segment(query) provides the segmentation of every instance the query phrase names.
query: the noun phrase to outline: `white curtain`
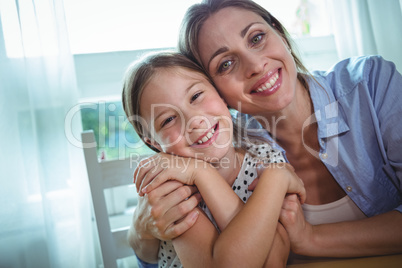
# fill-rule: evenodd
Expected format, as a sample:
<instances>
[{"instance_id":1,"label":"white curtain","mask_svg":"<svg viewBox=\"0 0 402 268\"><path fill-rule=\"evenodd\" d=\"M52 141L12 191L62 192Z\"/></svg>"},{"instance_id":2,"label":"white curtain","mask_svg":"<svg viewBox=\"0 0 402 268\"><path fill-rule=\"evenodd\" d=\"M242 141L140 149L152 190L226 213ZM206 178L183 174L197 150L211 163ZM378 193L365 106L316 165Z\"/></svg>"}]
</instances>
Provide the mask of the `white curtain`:
<instances>
[{"instance_id":1,"label":"white curtain","mask_svg":"<svg viewBox=\"0 0 402 268\"><path fill-rule=\"evenodd\" d=\"M393 61L396 65L399 72L402 72L402 0L385 0L381 1L375 0L329 0L329 9L332 13L332 21L337 48L339 56L342 59L353 56L370 55L382 55L385 59Z\"/></svg>"},{"instance_id":2,"label":"white curtain","mask_svg":"<svg viewBox=\"0 0 402 268\"><path fill-rule=\"evenodd\" d=\"M91 212L85 168L81 149L75 147L66 139L64 126L66 113L77 103L77 92L73 60L69 48L62 0L0 0L0 182L0 267L96 267L94 241L91 220ZM80 132L79 113L69 125L76 133Z\"/></svg>"}]
</instances>

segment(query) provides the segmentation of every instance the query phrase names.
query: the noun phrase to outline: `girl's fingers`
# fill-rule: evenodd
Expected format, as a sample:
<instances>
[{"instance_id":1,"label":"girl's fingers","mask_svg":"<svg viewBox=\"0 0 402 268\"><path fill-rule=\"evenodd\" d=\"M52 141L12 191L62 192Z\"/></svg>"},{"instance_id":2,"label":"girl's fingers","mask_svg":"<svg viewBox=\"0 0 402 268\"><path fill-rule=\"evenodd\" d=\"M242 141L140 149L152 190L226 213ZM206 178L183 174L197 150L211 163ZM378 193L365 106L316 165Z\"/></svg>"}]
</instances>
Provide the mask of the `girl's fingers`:
<instances>
[{"instance_id":1,"label":"girl's fingers","mask_svg":"<svg viewBox=\"0 0 402 268\"><path fill-rule=\"evenodd\" d=\"M133 177L133 183L136 183L139 173L141 170L143 168L149 165L150 163L154 162L155 158L159 157L158 154L153 156L142 160L138 163L137 167L134 172Z\"/></svg>"},{"instance_id":2,"label":"girl's fingers","mask_svg":"<svg viewBox=\"0 0 402 268\"><path fill-rule=\"evenodd\" d=\"M153 167L159 164L161 159L164 156L160 153L159 153L147 158L140 161L138 165L138 169L144 168L148 168L148 169Z\"/></svg>"},{"instance_id":3,"label":"girl's fingers","mask_svg":"<svg viewBox=\"0 0 402 268\"><path fill-rule=\"evenodd\" d=\"M135 176L135 181L137 192L140 192L141 186L141 185L146 185L151 179L148 179L147 183L145 184L143 182L145 178L149 178L153 176L155 176L160 173L162 169L159 164L159 158L154 158L147 162L137 168L138 171L135 173L136 177Z\"/></svg>"},{"instance_id":4,"label":"girl's fingers","mask_svg":"<svg viewBox=\"0 0 402 268\"><path fill-rule=\"evenodd\" d=\"M138 193L141 197L145 193L142 189L146 188L149 183L150 183L161 174L164 170L159 168L154 169L156 170L151 170L147 172L141 180L141 183L138 189ZM161 183L154 187L153 189L154 189L161 185L164 182L161 182Z\"/></svg>"}]
</instances>

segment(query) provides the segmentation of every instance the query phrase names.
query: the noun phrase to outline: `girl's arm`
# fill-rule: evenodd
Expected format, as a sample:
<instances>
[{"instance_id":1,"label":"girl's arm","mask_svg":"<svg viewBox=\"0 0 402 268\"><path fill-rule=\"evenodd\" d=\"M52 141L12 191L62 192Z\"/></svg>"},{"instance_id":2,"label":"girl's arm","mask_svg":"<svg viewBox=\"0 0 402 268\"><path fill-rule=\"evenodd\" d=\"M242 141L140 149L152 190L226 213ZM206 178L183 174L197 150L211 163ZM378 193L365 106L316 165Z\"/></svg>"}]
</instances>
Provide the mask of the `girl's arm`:
<instances>
[{"instance_id":1,"label":"girl's arm","mask_svg":"<svg viewBox=\"0 0 402 268\"><path fill-rule=\"evenodd\" d=\"M184 266L195 267L230 267L239 266L262 267L270 251L277 227L279 215L283 200L287 191L300 194L303 201L305 197L305 192L301 182L291 169L285 168L272 168L262 174L257 187L245 206L219 235L215 228L205 215L201 213L195 225L174 241L174 245ZM217 188L213 187L218 179L223 180L214 168L202 170L202 177L196 175L193 181L197 186L211 210L220 199L219 195L226 189L234 194L227 182L225 188ZM144 192L150 191L157 185L171 176L156 176ZM254 220L258 218L258 225Z\"/></svg>"},{"instance_id":2,"label":"girl's arm","mask_svg":"<svg viewBox=\"0 0 402 268\"><path fill-rule=\"evenodd\" d=\"M150 237L148 229L155 229L151 232L154 233L159 237L162 233L157 227L166 222L166 217L163 212L167 207L167 201L161 199L158 201L159 196L164 196L162 188L165 184L172 183L181 184L176 181L168 181L163 184L148 194L139 198L148 201L143 205L139 206L134 214L131 239L132 243L139 246L136 248L132 246L139 257L144 256L143 259L148 260L144 257L151 255L155 258L151 260L154 262L158 251L158 245L155 246L151 245L154 241ZM209 188L204 188L202 192L206 192L204 198L208 201L209 207L216 220L219 227L223 231L227 225L243 206L244 204L233 191L226 181L222 179L216 179L204 185ZM290 250L290 244L286 232L282 226L278 224L278 231L275 235L273 251L271 250L266 263L267 267L284 267ZM144 162L139 166L143 166L142 171L136 169L135 176L135 181L139 188L146 183L142 182L148 173L153 171L158 174L163 171L157 169L157 162L166 162L166 158L162 161L152 161L156 158L148 159L147 166ZM216 175L202 172L202 176L206 176L211 178ZM180 196L179 192L168 194L172 196ZM170 228L178 228L175 223L172 223ZM181 202L186 195L182 198L176 198L177 202ZM155 215L150 215L150 211L159 212ZM190 224L186 224L186 230L192 226ZM151 222L157 222L157 224L147 225ZM210 232L216 231L214 225ZM155 252L150 254L151 250L155 248ZM160 210L160 206L166 207ZM143 239L139 240L140 234ZM184 163L182 160L177 163ZM181 207L188 207L180 204ZM173 197L163 199L172 199ZM146 255L138 255L142 253ZM187 172L191 169L186 169ZM175 208L170 209L175 211ZM200 214L205 217L203 213ZM178 235L170 237L173 238ZM153 164L149 163L150 160Z\"/></svg>"}]
</instances>

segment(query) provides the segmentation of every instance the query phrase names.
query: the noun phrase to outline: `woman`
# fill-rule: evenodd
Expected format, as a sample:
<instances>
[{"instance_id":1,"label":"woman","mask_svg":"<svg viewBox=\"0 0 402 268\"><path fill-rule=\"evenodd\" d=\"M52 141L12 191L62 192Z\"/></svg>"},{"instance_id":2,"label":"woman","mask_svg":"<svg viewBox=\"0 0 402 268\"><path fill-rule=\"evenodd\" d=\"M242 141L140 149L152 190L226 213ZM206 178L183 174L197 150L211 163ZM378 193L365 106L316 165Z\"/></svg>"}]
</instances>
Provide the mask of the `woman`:
<instances>
[{"instance_id":1,"label":"woman","mask_svg":"<svg viewBox=\"0 0 402 268\"><path fill-rule=\"evenodd\" d=\"M310 76L292 50L292 45L282 25L265 10L250 0L206 1L189 9L184 20L180 46L181 52L200 64L210 76L220 93L229 105L255 117L285 151L287 158L305 184L307 195L305 208L306 222L300 205L290 197L284 204L281 220L289 234L292 249L295 253L308 256L349 257L402 253L402 193L402 138L400 134L402 126L398 116L402 114L401 95L402 79L394 65L378 57L366 57L344 60L327 72L316 72Z\"/></svg>"}]
</instances>

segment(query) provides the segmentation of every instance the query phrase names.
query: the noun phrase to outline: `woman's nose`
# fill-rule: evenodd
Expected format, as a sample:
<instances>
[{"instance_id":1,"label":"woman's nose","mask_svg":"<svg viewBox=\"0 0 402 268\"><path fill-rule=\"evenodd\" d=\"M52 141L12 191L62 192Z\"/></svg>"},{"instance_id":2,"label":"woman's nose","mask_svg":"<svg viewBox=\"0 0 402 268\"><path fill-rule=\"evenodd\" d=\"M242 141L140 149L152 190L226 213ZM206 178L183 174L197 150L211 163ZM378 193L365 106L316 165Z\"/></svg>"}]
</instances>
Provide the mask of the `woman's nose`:
<instances>
[{"instance_id":1,"label":"woman's nose","mask_svg":"<svg viewBox=\"0 0 402 268\"><path fill-rule=\"evenodd\" d=\"M245 64L244 69L245 67L245 74L247 78L250 78L261 73L264 69L265 63L262 57L261 57L257 54L253 53L249 53L249 54L244 56L244 60L243 60Z\"/></svg>"}]
</instances>

